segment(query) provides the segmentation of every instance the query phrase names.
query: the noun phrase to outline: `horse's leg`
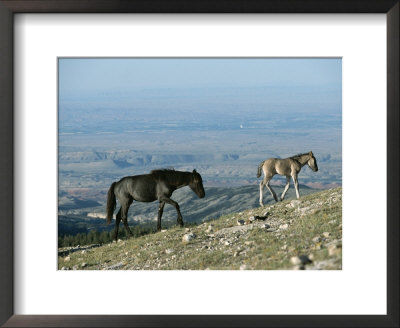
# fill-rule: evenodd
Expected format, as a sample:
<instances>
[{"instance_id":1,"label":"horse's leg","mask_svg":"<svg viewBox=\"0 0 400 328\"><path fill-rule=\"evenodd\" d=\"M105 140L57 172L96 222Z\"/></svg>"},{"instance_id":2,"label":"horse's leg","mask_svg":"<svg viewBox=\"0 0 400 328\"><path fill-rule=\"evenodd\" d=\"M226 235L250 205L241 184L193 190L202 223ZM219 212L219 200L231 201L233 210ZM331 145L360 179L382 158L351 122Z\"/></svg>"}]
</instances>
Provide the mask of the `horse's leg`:
<instances>
[{"instance_id":1,"label":"horse's leg","mask_svg":"<svg viewBox=\"0 0 400 328\"><path fill-rule=\"evenodd\" d=\"M114 232L113 239L117 241L118 237L119 226L121 219L121 211L122 207L121 207L118 212L116 216L116 221L115 228Z\"/></svg>"},{"instance_id":2,"label":"horse's leg","mask_svg":"<svg viewBox=\"0 0 400 328\"><path fill-rule=\"evenodd\" d=\"M293 174L292 177L294 184L296 192L297 199L301 198L300 197L299 192L298 181L297 174Z\"/></svg>"},{"instance_id":3,"label":"horse's leg","mask_svg":"<svg viewBox=\"0 0 400 328\"><path fill-rule=\"evenodd\" d=\"M290 176L286 176L286 184L283 192L281 196L280 200L283 201L286 193L288 190L290 186Z\"/></svg>"},{"instance_id":4,"label":"horse's leg","mask_svg":"<svg viewBox=\"0 0 400 328\"><path fill-rule=\"evenodd\" d=\"M121 215L122 219L126 232L128 236L133 236L133 234L129 227L127 219L128 215L129 206L132 204L133 200L131 197L126 204L125 202L121 207L122 211Z\"/></svg>"},{"instance_id":5,"label":"horse's leg","mask_svg":"<svg viewBox=\"0 0 400 328\"><path fill-rule=\"evenodd\" d=\"M157 226L157 230L160 231L161 231L161 219L163 212L165 204L165 202L161 201L160 200L158 212Z\"/></svg>"},{"instance_id":6,"label":"horse's leg","mask_svg":"<svg viewBox=\"0 0 400 328\"><path fill-rule=\"evenodd\" d=\"M273 177L270 177L266 179L266 186L275 200L277 203L278 201L278 199L275 192L270 185L270 179Z\"/></svg>"},{"instance_id":7,"label":"horse's leg","mask_svg":"<svg viewBox=\"0 0 400 328\"><path fill-rule=\"evenodd\" d=\"M265 185L264 180L260 182L259 189L260 189L259 202L259 203L261 207L265 206L263 204L263 189Z\"/></svg>"},{"instance_id":8,"label":"horse's leg","mask_svg":"<svg viewBox=\"0 0 400 328\"><path fill-rule=\"evenodd\" d=\"M177 214L177 223L181 226L183 226L183 220L178 203L169 198L165 196L164 196L159 199L161 203L162 202L172 205L176 208Z\"/></svg>"}]
</instances>

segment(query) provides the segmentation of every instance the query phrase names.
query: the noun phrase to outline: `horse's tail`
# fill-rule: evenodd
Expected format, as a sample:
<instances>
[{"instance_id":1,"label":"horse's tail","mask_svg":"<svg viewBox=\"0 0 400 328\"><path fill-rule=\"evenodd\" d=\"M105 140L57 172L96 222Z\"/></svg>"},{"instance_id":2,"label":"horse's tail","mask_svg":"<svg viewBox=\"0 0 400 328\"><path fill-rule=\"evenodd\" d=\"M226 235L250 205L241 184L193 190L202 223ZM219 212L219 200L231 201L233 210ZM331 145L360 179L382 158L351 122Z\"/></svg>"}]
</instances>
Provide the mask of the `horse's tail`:
<instances>
[{"instance_id":1,"label":"horse's tail","mask_svg":"<svg viewBox=\"0 0 400 328\"><path fill-rule=\"evenodd\" d=\"M257 177L258 179L261 175L261 172L263 164L264 164L265 160L261 162L258 167L257 173Z\"/></svg>"},{"instance_id":2,"label":"horse's tail","mask_svg":"<svg viewBox=\"0 0 400 328\"><path fill-rule=\"evenodd\" d=\"M110 224L113 216L114 211L116 207L116 199L114 191L114 189L116 182L113 182L110 187L108 191L107 198L107 225Z\"/></svg>"}]
</instances>

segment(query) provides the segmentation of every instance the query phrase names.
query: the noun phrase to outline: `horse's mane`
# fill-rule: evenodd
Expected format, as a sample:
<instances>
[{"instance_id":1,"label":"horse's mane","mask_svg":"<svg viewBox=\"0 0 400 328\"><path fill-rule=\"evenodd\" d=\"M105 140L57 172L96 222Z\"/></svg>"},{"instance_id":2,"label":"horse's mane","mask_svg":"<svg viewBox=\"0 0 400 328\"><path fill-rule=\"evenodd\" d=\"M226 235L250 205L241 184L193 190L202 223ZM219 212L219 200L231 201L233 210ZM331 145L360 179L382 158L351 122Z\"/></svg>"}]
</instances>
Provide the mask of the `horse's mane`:
<instances>
[{"instance_id":1,"label":"horse's mane","mask_svg":"<svg viewBox=\"0 0 400 328\"><path fill-rule=\"evenodd\" d=\"M165 168L161 169L157 169L150 171L150 174L153 175L161 175L166 173L170 173L177 172L174 168Z\"/></svg>"},{"instance_id":2,"label":"horse's mane","mask_svg":"<svg viewBox=\"0 0 400 328\"><path fill-rule=\"evenodd\" d=\"M167 181L172 184L181 183L183 178L183 181L187 179L189 172L176 171L176 170L172 168L167 168L169 169L159 169L153 170L150 172L150 176L151 175L157 179L163 179Z\"/></svg>"}]
</instances>

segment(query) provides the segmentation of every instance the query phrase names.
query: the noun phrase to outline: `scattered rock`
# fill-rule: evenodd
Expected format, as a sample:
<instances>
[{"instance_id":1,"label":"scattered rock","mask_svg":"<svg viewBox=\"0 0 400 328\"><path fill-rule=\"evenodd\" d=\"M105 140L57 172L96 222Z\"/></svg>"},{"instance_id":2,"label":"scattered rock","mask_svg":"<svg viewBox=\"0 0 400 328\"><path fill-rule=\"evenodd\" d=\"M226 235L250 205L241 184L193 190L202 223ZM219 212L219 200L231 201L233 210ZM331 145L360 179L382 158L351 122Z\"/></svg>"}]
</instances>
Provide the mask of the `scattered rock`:
<instances>
[{"instance_id":1,"label":"scattered rock","mask_svg":"<svg viewBox=\"0 0 400 328\"><path fill-rule=\"evenodd\" d=\"M329 256L331 256L338 255L341 251L341 247L336 245L330 245L327 247Z\"/></svg>"},{"instance_id":2,"label":"scattered rock","mask_svg":"<svg viewBox=\"0 0 400 328\"><path fill-rule=\"evenodd\" d=\"M288 204L287 203L286 207L291 208L293 208L298 206L302 203L301 202L300 200L293 200Z\"/></svg>"},{"instance_id":3,"label":"scattered rock","mask_svg":"<svg viewBox=\"0 0 400 328\"><path fill-rule=\"evenodd\" d=\"M160 231L163 233L168 231L166 230L168 229L164 229Z\"/></svg>"},{"instance_id":4,"label":"scattered rock","mask_svg":"<svg viewBox=\"0 0 400 328\"><path fill-rule=\"evenodd\" d=\"M166 254L170 254L174 252L174 250L172 249L166 249L165 252Z\"/></svg>"},{"instance_id":5,"label":"scattered rock","mask_svg":"<svg viewBox=\"0 0 400 328\"><path fill-rule=\"evenodd\" d=\"M85 254L86 252L86 250L82 250L81 254Z\"/></svg>"},{"instance_id":6,"label":"scattered rock","mask_svg":"<svg viewBox=\"0 0 400 328\"><path fill-rule=\"evenodd\" d=\"M196 235L192 233L188 233L190 234L185 234L182 238L182 242L187 243L188 243L195 238L196 238Z\"/></svg>"},{"instance_id":7,"label":"scattered rock","mask_svg":"<svg viewBox=\"0 0 400 328\"><path fill-rule=\"evenodd\" d=\"M288 229L289 225L287 224L283 224L279 226L280 231L281 230L285 230Z\"/></svg>"},{"instance_id":8,"label":"scattered rock","mask_svg":"<svg viewBox=\"0 0 400 328\"><path fill-rule=\"evenodd\" d=\"M82 269L83 268L87 267L88 264L85 262L81 264Z\"/></svg>"},{"instance_id":9,"label":"scattered rock","mask_svg":"<svg viewBox=\"0 0 400 328\"><path fill-rule=\"evenodd\" d=\"M249 219L249 221L253 222L257 220L261 221L265 221L267 218L269 214L269 212L267 212L267 215L261 216L251 216Z\"/></svg>"},{"instance_id":10,"label":"scattered rock","mask_svg":"<svg viewBox=\"0 0 400 328\"><path fill-rule=\"evenodd\" d=\"M270 205L270 206L266 208L267 210L264 214L265 216L267 212L268 214L268 211L273 209L274 207L274 205Z\"/></svg>"},{"instance_id":11,"label":"scattered rock","mask_svg":"<svg viewBox=\"0 0 400 328\"><path fill-rule=\"evenodd\" d=\"M104 268L104 270L112 270L121 269L125 264L121 262L120 262L118 263L117 263L108 267Z\"/></svg>"},{"instance_id":12,"label":"scattered rock","mask_svg":"<svg viewBox=\"0 0 400 328\"><path fill-rule=\"evenodd\" d=\"M240 225L242 226L237 226L226 228L224 228L215 232L214 235L218 237L235 233L245 232L253 229L254 225Z\"/></svg>"},{"instance_id":13,"label":"scattered rock","mask_svg":"<svg viewBox=\"0 0 400 328\"><path fill-rule=\"evenodd\" d=\"M267 224L263 224L262 226L261 224L261 228L267 229L271 228L271 226Z\"/></svg>"},{"instance_id":14,"label":"scattered rock","mask_svg":"<svg viewBox=\"0 0 400 328\"><path fill-rule=\"evenodd\" d=\"M246 264L242 264L240 267L240 270L244 270L248 269L248 266Z\"/></svg>"},{"instance_id":15,"label":"scattered rock","mask_svg":"<svg viewBox=\"0 0 400 328\"><path fill-rule=\"evenodd\" d=\"M117 242L119 243L122 242L121 238L120 240L119 238Z\"/></svg>"},{"instance_id":16,"label":"scattered rock","mask_svg":"<svg viewBox=\"0 0 400 328\"><path fill-rule=\"evenodd\" d=\"M316 243L320 242L321 240L322 239L318 236L315 237L311 240Z\"/></svg>"},{"instance_id":17,"label":"scattered rock","mask_svg":"<svg viewBox=\"0 0 400 328\"><path fill-rule=\"evenodd\" d=\"M208 233L212 233L213 231L213 225L209 225L206 231Z\"/></svg>"},{"instance_id":18,"label":"scattered rock","mask_svg":"<svg viewBox=\"0 0 400 328\"><path fill-rule=\"evenodd\" d=\"M240 226L245 224L245 221L243 220L237 220L237 225L239 225Z\"/></svg>"},{"instance_id":19,"label":"scattered rock","mask_svg":"<svg viewBox=\"0 0 400 328\"><path fill-rule=\"evenodd\" d=\"M330 235L330 232L323 232L323 236L326 238L330 237L331 233Z\"/></svg>"},{"instance_id":20,"label":"scattered rock","mask_svg":"<svg viewBox=\"0 0 400 328\"><path fill-rule=\"evenodd\" d=\"M69 262L71 260L70 256L68 256L64 258L64 262Z\"/></svg>"},{"instance_id":21,"label":"scattered rock","mask_svg":"<svg viewBox=\"0 0 400 328\"><path fill-rule=\"evenodd\" d=\"M301 264L301 261L299 257L298 256L294 256L293 258L292 256L290 260L293 265L297 265Z\"/></svg>"},{"instance_id":22,"label":"scattered rock","mask_svg":"<svg viewBox=\"0 0 400 328\"><path fill-rule=\"evenodd\" d=\"M291 263L295 265L303 265L307 264L312 263L312 260L306 255L302 255L298 256L295 256L290 258Z\"/></svg>"}]
</instances>

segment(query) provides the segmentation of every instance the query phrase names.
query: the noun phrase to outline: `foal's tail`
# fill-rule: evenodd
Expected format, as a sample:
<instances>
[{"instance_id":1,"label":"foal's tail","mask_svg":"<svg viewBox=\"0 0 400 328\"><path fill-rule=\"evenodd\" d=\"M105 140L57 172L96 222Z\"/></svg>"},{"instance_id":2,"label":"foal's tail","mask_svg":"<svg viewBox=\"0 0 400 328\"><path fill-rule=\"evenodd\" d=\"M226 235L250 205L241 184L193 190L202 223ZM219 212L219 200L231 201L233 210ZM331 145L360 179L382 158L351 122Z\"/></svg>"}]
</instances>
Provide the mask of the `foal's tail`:
<instances>
[{"instance_id":1,"label":"foal's tail","mask_svg":"<svg viewBox=\"0 0 400 328\"><path fill-rule=\"evenodd\" d=\"M116 182L113 182L110 187L107 196L107 225L110 224L111 221L113 216L113 213L116 207L116 199L114 191L114 189Z\"/></svg>"},{"instance_id":2,"label":"foal's tail","mask_svg":"<svg viewBox=\"0 0 400 328\"><path fill-rule=\"evenodd\" d=\"M265 161L265 160L261 162L258 167L257 173L257 177L258 179L261 175L262 167Z\"/></svg>"}]
</instances>

